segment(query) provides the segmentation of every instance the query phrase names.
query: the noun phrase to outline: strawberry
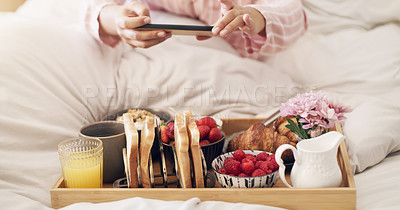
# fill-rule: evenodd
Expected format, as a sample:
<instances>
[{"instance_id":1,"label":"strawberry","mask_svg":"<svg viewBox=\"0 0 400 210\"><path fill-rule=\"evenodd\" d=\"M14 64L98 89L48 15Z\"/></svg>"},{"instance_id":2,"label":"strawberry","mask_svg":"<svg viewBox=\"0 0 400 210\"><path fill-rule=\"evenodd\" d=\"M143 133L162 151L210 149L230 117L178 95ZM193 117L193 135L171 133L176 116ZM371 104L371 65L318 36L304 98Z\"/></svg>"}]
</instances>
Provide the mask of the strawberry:
<instances>
[{"instance_id":1,"label":"strawberry","mask_svg":"<svg viewBox=\"0 0 400 210\"><path fill-rule=\"evenodd\" d=\"M238 176L236 175L240 174L240 165L241 165L239 161L233 160L229 161L225 161L224 164L224 168L227 172L227 174L231 174L235 176Z\"/></svg>"},{"instance_id":2,"label":"strawberry","mask_svg":"<svg viewBox=\"0 0 400 210\"><path fill-rule=\"evenodd\" d=\"M246 158L241 161L241 166L240 164L241 171L247 174L252 174L255 168L253 161L247 158Z\"/></svg>"},{"instance_id":3,"label":"strawberry","mask_svg":"<svg viewBox=\"0 0 400 210\"><path fill-rule=\"evenodd\" d=\"M199 120L199 125L206 125L211 128L215 128L217 125L215 120L211 117L204 117Z\"/></svg>"},{"instance_id":4,"label":"strawberry","mask_svg":"<svg viewBox=\"0 0 400 210\"><path fill-rule=\"evenodd\" d=\"M267 154L269 153L263 152L259 153L256 157L257 161L266 161L269 155Z\"/></svg>"},{"instance_id":5,"label":"strawberry","mask_svg":"<svg viewBox=\"0 0 400 210\"><path fill-rule=\"evenodd\" d=\"M207 140L203 140L199 142L200 147L201 146L205 146L211 143Z\"/></svg>"},{"instance_id":6,"label":"strawberry","mask_svg":"<svg viewBox=\"0 0 400 210\"><path fill-rule=\"evenodd\" d=\"M174 122L169 122L166 127L166 133L170 139L174 139Z\"/></svg>"},{"instance_id":7,"label":"strawberry","mask_svg":"<svg viewBox=\"0 0 400 210\"><path fill-rule=\"evenodd\" d=\"M238 161L243 161L241 160L245 158L245 154L243 150L236 150L233 154L234 159Z\"/></svg>"},{"instance_id":8,"label":"strawberry","mask_svg":"<svg viewBox=\"0 0 400 210\"><path fill-rule=\"evenodd\" d=\"M209 127L205 125L200 125L199 127L198 125L198 129L200 134L200 139L204 139L208 137L210 131L210 127Z\"/></svg>"},{"instance_id":9,"label":"strawberry","mask_svg":"<svg viewBox=\"0 0 400 210\"><path fill-rule=\"evenodd\" d=\"M221 131L217 128L214 127L213 129L212 127L209 133L208 138L210 142L215 142L221 139L222 139L222 135Z\"/></svg>"},{"instance_id":10,"label":"strawberry","mask_svg":"<svg viewBox=\"0 0 400 210\"><path fill-rule=\"evenodd\" d=\"M170 140L170 139L167 134L166 131L166 126L161 126L161 141L166 144L169 144Z\"/></svg>"},{"instance_id":11,"label":"strawberry","mask_svg":"<svg viewBox=\"0 0 400 210\"><path fill-rule=\"evenodd\" d=\"M199 121L197 120L195 120L196 125L199 126Z\"/></svg>"},{"instance_id":12,"label":"strawberry","mask_svg":"<svg viewBox=\"0 0 400 210\"><path fill-rule=\"evenodd\" d=\"M266 175L267 173L264 171L260 169L258 169L254 170L254 172L250 175L253 177Z\"/></svg>"}]
</instances>

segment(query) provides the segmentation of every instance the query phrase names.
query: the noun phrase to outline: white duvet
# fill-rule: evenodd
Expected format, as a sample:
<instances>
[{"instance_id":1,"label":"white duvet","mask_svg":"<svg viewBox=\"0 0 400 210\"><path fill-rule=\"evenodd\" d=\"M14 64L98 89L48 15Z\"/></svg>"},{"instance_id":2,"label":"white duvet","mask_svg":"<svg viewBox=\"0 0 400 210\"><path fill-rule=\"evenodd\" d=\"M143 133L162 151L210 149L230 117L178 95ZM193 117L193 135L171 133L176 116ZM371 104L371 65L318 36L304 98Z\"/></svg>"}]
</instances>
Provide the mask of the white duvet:
<instances>
[{"instance_id":1,"label":"white duvet","mask_svg":"<svg viewBox=\"0 0 400 210\"><path fill-rule=\"evenodd\" d=\"M354 108L344 127L352 166L355 172L360 173L355 176L357 188L357 207L361 209L382 208L400 208L400 204L393 194L400 191L399 180L400 169L396 166L400 160L398 152L385 159L388 154L400 150L400 130L396 127L400 122L400 25L400 4L394 0L382 5L376 1L303 1L308 13L309 30L293 47L261 62L239 57L227 43L217 37L205 42L198 42L192 37L177 36L154 48L133 50L125 46L112 49L97 42L88 35L79 21L78 11L74 6L79 1L58 1L30 0L15 14L0 14L0 25L0 200L2 207L12 209L45 209L50 207L49 190L61 174L57 152L57 144L66 137L76 136L80 126L100 119L107 114L129 107L171 107L176 110L191 109L200 114L213 114L222 117L266 116L273 112L280 104L298 91L320 89ZM68 208L73 209L114 207L120 209L130 208L145 209L155 205L170 208L192 209L231 208L252 208L266 209L270 207L218 202L202 202L196 200L169 202L135 198L114 203L94 204L75 204ZM197 21L160 12L154 12L152 21L188 23L198 24Z\"/></svg>"}]
</instances>

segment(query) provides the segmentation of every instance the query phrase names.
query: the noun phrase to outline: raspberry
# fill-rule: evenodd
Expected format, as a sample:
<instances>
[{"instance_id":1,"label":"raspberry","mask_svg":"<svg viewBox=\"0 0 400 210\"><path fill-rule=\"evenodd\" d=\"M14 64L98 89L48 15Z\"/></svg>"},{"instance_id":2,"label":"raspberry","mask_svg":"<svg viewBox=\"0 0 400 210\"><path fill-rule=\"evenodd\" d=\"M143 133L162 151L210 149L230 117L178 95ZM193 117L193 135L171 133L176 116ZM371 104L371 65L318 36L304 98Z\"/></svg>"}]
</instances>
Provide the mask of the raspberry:
<instances>
[{"instance_id":1,"label":"raspberry","mask_svg":"<svg viewBox=\"0 0 400 210\"><path fill-rule=\"evenodd\" d=\"M269 155L267 154L269 153L263 152L261 153L259 153L256 157L257 160L260 161L266 161Z\"/></svg>"},{"instance_id":2,"label":"raspberry","mask_svg":"<svg viewBox=\"0 0 400 210\"><path fill-rule=\"evenodd\" d=\"M270 164L269 168L273 171L277 170L279 167L279 166L276 161L275 159L275 155L273 154L272 154L268 156L267 161L271 162L270 163Z\"/></svg>"},{"instance_id":3,"label":"raspberry","mask_svg":"<svg viewBox=\"0 0 400 210\"><path fill-rule=\"evenodd\" d=\"M275 160L275 156L276 155L272 154L270 155L269 155L267 159L268 161Z\"/></svg>"},{"instance_id":4,"label":"raspberry","mask_svg":"<svg viewBox=\"0 0 400 210\"><path fill-rule=\"evenodd\" d=\"M254 172L250 175L253 177L266 175L267 173L264 171L260 169L258 169L254 170Z\"/></svg>"},{"instance_id":5,"label":"raspberry","mask_svg":"<svg viewBox=\"0 0 400 210\"><path fill-rule=\"evenodd\" d=\"M199 127L198 125L198 129L200 134L200 139L204 139L207 138L210 131L210 127L209 127L205 125L200 125Z\"/></svg>"},{"instance_id":6,"label":"raspberry","mask_svg":"<svg viewBox=\"0 0 400 210\"><path fill-rule=\"evenodd\" d=\"M240 165L241 165L239 161L233 160L229 160L231 161L225 161L224 163L224 167L228 174L234 174L232 175L237 176L240 172Z\"/></svg>"},{"instance_id":7,"label":"raspberry","mask_svg":"<svg viewBox=\"0 0 400 210\"><path fill-rule=\"evenodd\" d=\"M234 160L234 158L233 157L229 157L225 160L224 164L227 162Z\"/></svg>"},{"instance_id":8,"label":"raspberry","mask_svg":"<svg viewBox=\"0 0 400 210\"><path fill-rule=\"evenodd\" d=\"M200 147L201 146L205 146L211 143L207 140L203 140L199 142Z\"/></svg>"},{"instance_id":9,"label":"raspberry","mask_svg":"<svg viewBox=\"0 0 400 210\"><path fill-rule=\"evenodd\" d=\"M196 125L199 126L199 121L197 120L195 120Z\"/></svg>"},{"instance_id":10,"label":"raspberry","mask_svg":"<svg viewBox=\"0 0 400 210\"><path fill-rule=\"evenodd\" d=\"M233 158L238 161L243 161L241 160L245 158L245 154L243 150L236 150L233 154Z\"/></svg>"},{"instance_id":11,"label":"raspberry","mask_svg":"<svg viewBox=\"0 0 400 210\"><path fill-rule=\"evenodd\" d=\"M257 161L255 156L251 154L247 154L245 155L246 157L244 158L248 158L253 161L253 163L254 165Z\"/></svg>"},{"instance_id":12,"label":"raspberry","mask_svg":"<svg viewBox=\"0 0 400 210\"><path fill-rule=\"evenodd\" d=\"M274 161L270 161L269 169L273 171L276 171L279 167L279 165Z\"/></svg>"},{"instance_id":13,"label":"raspberry","mask_svg":"<svg viewBox=\"0 0 400 210\"><path fill-rule=\"evenodd\" d=\"M255 169L258 169L260 166L264 161L257 161L255 165Z\"/></svg>"},{"instance_id":14,"label":"raspberry","mask_svg":"<svg viewBox=\"0 0 400 210\"><path fill-rule=\"evenodd\" d=\"M242 160L240 167L242 172L246 173L247 174L252 174L255 168L254 164L251 159L246 158Z\"/></svg>"},{"instance_id":15,"label":"raspberry","mask_svg":"<svg viewBox=\"0 0 400 210\"><path fill-rule=\"evenodd\" d=\"M259 167L259 169L264 170L262 171L267 172L269 169L270 171L270 166L271 162L269 161L264 161Z\"/></svg>"},{"instance_id":16,"label":"raspberry","mask_svg":"<svg viewBox=\"0 0 400 210\"><path fill-rule=\"evenodd\" d=\"M217 128L211 128L210 132L209 130L208 138L210 142L215 142L221 139L222 139L223 136L222 135L221 131Z\"/></svg>"},{"instance_id":17,"label":"raspberry","mask_svg":"<svg viewBox=\"0 0 400 210\"><path fill-rule=\"evenodd\" d=\"M249 177L249 175L244 173L241 173L237 176L242 177Z\"/></svg>"},{"instance_id":18,"label":"raspberry","mask_svg":"<svg viewBox=\"0 0 400 210\"><path fill-rule=\"evenodd\" d=\"M199 125L205 125L211 128L215 128L217 125L215 120L211 117L204 117L199 120Z\"/></svg>"},{"instance_id":19,"label":"raspberry","mask_svg":"<svg viewBox=\"0 0 400 210\"><path fill-rule=\"evenodd\" d=\"M218 168L218 172L223 173L221 174L226 174L227 173L225 169L224 168L220 168L219 170Z\"/></svg>"}]
</instances>

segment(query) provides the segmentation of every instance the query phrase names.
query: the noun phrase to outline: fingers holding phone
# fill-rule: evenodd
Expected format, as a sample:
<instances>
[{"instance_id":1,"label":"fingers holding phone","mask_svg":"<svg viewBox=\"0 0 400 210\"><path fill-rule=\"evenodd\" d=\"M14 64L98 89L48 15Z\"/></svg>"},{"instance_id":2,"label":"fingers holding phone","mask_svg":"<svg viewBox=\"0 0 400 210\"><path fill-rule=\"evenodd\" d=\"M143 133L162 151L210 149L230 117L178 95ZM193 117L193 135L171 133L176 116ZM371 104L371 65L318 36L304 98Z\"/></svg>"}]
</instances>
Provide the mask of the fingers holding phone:
<instances>
[{"instance_id":1,"label":"fingers holding phone","mask_svg":"<svg viewBox=\"0 0 400 210\"><path fill-rule=\"evenodd\" d=\"M262 14L257 10L251 7L243 7L235 4L230 0L220 0L221 6L221 12L222 14L220 19L216 23L212 31L214 35L219 35L224 38L228 36L235 30L240 30L249 35L261 34L260 35L264 34L265 24L265 20Z\"/></svg>"},{"instance_id":2,"label":"fingers holding phone","mask_svg":"<svg viewBox=\"0 0 400 210\"><path fill-rule=\"evenodd\" d=\"M133 47L148 48L158 44L162 42L171 37L171 34L163 30L159 30L143 31L134 29L134 28L150 23L151 21L149 9L144 5L140 3L136 2L130 2L125 4L121 7L119 12L116 18L116 30L119 36L128 44Z\"/></svg>"}]
</instances>

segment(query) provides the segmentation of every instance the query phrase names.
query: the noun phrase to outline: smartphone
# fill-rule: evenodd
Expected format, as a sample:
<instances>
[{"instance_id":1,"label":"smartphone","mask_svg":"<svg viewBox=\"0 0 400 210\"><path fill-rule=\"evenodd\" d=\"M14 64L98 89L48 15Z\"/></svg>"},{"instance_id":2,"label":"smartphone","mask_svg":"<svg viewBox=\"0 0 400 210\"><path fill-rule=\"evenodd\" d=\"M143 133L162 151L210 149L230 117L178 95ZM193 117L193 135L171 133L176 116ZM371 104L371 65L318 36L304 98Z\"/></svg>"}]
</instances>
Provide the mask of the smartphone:
<instances>
[{"instance_id":1,"label":"smartphone","mask_svg":"<svg viewBox=\"0 0 400 210\"><path fill-rule=\"evenodd\" d=\"M186 25L166 24L148 24L141 26L134 29L143 30L148 30L161 29L171 33L174 35L183 35L204 36L213 36L212 31L213 26L209 26L191 25Z\"/></svg>"}]
</instances>

